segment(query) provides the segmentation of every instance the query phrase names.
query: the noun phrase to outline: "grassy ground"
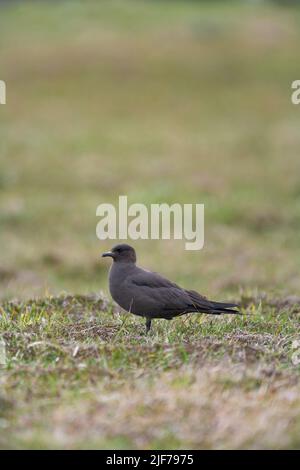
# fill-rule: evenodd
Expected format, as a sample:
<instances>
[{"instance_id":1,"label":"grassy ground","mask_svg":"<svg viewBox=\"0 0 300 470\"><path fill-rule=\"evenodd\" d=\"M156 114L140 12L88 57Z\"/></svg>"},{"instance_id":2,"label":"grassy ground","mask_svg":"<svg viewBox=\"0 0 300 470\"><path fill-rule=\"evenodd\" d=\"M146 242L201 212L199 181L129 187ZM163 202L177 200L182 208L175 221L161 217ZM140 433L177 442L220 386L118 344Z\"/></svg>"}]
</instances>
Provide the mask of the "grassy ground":
<instances>
[{"instance_id":1,"label":"grassy ground","mask_svg":"<svg viewBox=\"0 0 300 470\"><path fill-rule=\"evenodd\" d=\"M1 324L7 344L7 368L1 375L0 416L0 447L21 448L236 448L299 448L300 425L299 366L293 364L294 342L298 337L300 298L281 301L262 299L257 309L258 299L242 298L244 316L239 317L215 318L194 315L169 322L156 320L152 334L145 336L143 323L129 315L121 316L102 298L62 296L19 304L10 302L3 304Z\"/></svg>"},{"instance_id":2,"label":"grassy ground","mask_svg":"<svg viewBox=\"0 0 300 470\"><path fill-rule=\"evenodd\" d=\"M300 226L300 160L299 107L291 105L291 82L299 77L300 10L255 2L222 2L113 0L108 2L80 1L44 2L9 2L0 8L0 79L7 83L7 104L0 107L0 336L4 338L7 353L0 352L4 365L0 372L0 447L141 447L204 447L208 448L299 447L299 367L291 360L299 342ZM192 316L170 322L156 321L152 335L145 337L140 319L117 314L101 297L85 297L93 292L107 291L107 263L98 257L113 244L96 240L96 207L103 202L116 203L120 194L128 194L129 201L148 204L160 202L205 203L205 247L199 252L186 252L182 241L135 242L141 264L158 271L186 287L196 289L216 300L242 300L245 314L238 318L207 318Z\"/></svg>"}]
</instances>

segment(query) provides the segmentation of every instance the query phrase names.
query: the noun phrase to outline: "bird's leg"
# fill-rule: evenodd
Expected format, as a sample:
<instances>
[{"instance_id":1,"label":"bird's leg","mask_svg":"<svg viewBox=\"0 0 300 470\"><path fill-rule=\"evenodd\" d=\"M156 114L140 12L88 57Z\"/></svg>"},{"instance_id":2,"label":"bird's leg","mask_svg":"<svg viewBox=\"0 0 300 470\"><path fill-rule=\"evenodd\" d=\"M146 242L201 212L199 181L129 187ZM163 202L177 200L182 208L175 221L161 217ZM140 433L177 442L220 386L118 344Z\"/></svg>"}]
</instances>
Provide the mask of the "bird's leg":
<instances>
[{"instance_id":1,"label":"bird's leg","mask_svg":"<svg viewBox=\"0 0 300 470\"><path fill-rule=\"evenodd\" d=\"M146 318L146 334L150 331L151 327L151 320L150 318Z\"/></svg>"}]
</instances>

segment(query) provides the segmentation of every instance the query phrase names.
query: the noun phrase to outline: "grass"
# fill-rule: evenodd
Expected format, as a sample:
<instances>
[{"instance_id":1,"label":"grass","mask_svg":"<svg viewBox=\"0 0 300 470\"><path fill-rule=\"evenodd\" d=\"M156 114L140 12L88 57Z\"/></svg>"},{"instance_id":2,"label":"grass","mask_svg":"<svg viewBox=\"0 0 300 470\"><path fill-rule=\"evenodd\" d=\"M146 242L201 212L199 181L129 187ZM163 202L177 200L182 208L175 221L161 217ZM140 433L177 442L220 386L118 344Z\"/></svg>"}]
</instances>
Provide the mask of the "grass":
<instances>
[{"instance_id":1,"label":"grass","mask_svg":"<svg viewBox=\"0 0 300 470\"><path fill-rule=\"evenodd\" d=\"M5 448L299 448L299 369L296 343L299 339L300 221L299 108L291 104L291 82L299 77L300 9L275 6L270 2L221 2L112 0L99 2L60 1L54 6L49 2L9 2L0 6L0 78L7 84L7 104L0 107L0 335L6 346L0 345L0 447ZM155 321L153 333L146 338L141 319L119 313L106 299L108 263L98 256L115 242L100 242L96 237L96 208L101 202L117 203L119 195L126 194L130 203L205 203L205 246L200 252L184 251L184 241L135 241L139 263L160 272L185 287L197 290L215 300L238 300L244 305L242 317L213 318L194 315L169 322Z\"/></svg>"},{"instance_id":2,"label":"grass","mask_svg":"<svg viewBox=\"0 0 300 470\"><path fill-rule=\"evenodd\" d=\"M152 241L136 244L141 263L210 295L235 296L239 288L271 290L287 295L297 289L299 284L299 158L298 107L291 104L291 82L297 78L298 46L300 15L298 9L283 9L269 5L253 6L236 2L143 2L114 0L110 2L60 2L54 10L50 2L27 2L1 8L0 27L1 51L1 78L7 82L7 105L0 108L0 243L2 247L0 274L0 294L2 298L42 296L46 292L57 295L63 290L85 294L106 287L107 267L99 261L99 253L109 248L113 242L100 242L96 237L96 207L103 202L117 203L119 194L128 194L129 203L181 202L205 203L205 248L198 253L186 252L182 241Z\"/></svg>"},{"instance_id":3,"label":"grass","mask_svg":"<svg viewBox=\"0 0 300 470\"><path fill-rule=\"evenodd\" d=\"M1 325L2 337L6 344L6 366L1 370L0 421L2 429L0 445L6 448L205 448L294 448L299 446L300 417L299 412L299 367L292 361L293 343L298 337L300 299L286 299L285 305L266 299L242 299L243 315L218 318L201 315L191 315L168 322L157 319L149 336L144 335L144 322L131 315L121 314L104 299L98 296L71 296L64 295L23 302L5 302L1 307Z\"/></svg>"}]
</instances>

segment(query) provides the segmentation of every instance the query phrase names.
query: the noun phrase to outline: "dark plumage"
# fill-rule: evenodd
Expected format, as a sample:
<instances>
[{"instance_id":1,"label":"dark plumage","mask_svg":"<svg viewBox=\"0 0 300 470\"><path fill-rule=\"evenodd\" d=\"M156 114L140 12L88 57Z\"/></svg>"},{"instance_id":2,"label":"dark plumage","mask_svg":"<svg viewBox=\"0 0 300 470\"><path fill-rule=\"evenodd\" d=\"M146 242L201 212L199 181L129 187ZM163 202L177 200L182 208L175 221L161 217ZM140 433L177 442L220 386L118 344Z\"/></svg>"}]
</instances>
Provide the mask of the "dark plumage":
<instances>
[{"instance_id":1,"label":"dark plumage","mask_svg":"<svg viewBox=\"0 0 300 470\"><path fill-rule=\"evenodd\" d=\"M145 270L136 266L136 254L134 249L130 246L126 244L121 244L116 246L109 252L103 253L103 257L112 257L114 262L111 267L109 275L109 287L112 297L123 309L136 315L142 316L146 318L146 331L148 332L151 327L151 320L155 318L162 318L170 320L174 317L188 313L194 312L218 315L223 314L238 314L237 304L210 301L205 297L192 290L185 290L157 273Z\"/></svg>"}]
</instances>

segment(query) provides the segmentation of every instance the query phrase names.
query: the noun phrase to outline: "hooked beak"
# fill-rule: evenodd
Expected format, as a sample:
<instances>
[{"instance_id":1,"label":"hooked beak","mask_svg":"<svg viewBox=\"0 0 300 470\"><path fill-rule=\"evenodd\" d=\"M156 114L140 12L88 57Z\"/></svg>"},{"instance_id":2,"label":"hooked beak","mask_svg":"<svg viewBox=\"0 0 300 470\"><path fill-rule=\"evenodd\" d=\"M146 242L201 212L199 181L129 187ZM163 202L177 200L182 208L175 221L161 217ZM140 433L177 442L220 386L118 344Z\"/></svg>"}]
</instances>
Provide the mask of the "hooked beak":
<instances>
[{"instance_id":1,"label":"hooked beak","mask_svg":"<svg viewBox=\"0 0 300 470\"><path fill-rule=\"evenodd\" d=\"M104 252L102 255L102 257L112 257L114 260L114 253L110 251L108 252Z\"/></svg>"}]
</instances>

